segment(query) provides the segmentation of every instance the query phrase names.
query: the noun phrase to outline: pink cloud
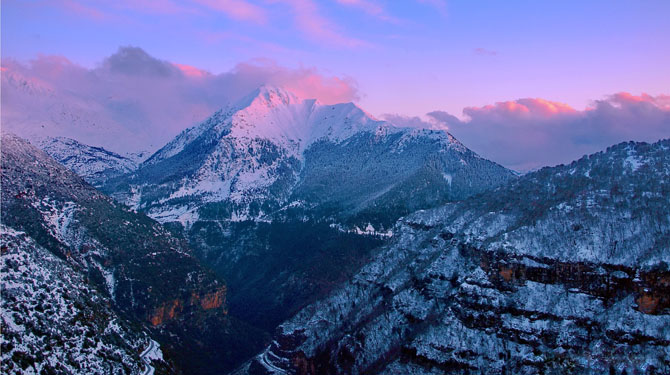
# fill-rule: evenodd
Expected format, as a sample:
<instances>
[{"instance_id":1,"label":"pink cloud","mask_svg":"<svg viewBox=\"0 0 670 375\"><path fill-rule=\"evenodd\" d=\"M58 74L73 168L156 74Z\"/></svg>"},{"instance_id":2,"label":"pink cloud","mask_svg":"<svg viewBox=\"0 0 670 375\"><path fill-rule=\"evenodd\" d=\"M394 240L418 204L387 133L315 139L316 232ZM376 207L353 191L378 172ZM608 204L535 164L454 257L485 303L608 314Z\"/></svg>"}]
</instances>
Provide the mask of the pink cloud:
<instances>
[{"instance_id":1,"label":"pink cloud","mask_svg":"<svg viewBox=\"0 0 670 375\"><path fill-rule=\"evenodd\" d=\"M53 92L54 88L50 81L49 76L53 76L53 72L56 72L60 69L48 69L46 73L47 79L43 79L43 76L31 75L24 75L24 66L15 60L10 58L3 58L1 70L2 72L2 89L5 90L8 82L14 85L22 86L29 91L46 93L47 94ZM0 98L5 99L10 92L5 91L3 94L4 98L0 97ZM2 111L8 111L7 106ZM57 61L56 59L51 61Z\"/></svg>"},{"instance_id":2,"label":"pink cloud","mask_svg":"<svg viewBox=\"0 0 670 375\"><path fill-rule=\"evenodd\" d=\"M561 114L572 114L576 112L576 110L570 106L564 103L549 101L544 99L538 98L532 99L528 98L526 99L521 99L517 101L519 104L524 106L529 109L532 113L536 113L540 115L547 116L551 116Z\"/></svg>"},{"instance_id":3,"label":"pink cloud","mask_svg":"<svg viewBox=\"0 0 670 375\"><path fill-rule=\"evenodd\" d=\"M256 5L244 0L194 0L198 3L210 9L221 12L234 19L242 21L248 21L260 24L267 24L268 16L264 9Z\"/></svg>"},{"instance_id":4,"label":"pink cloud","mask_svg":"<svg viewBox=\"0 0 670 375\"><path fill-rule=\"evenodd\" d=\"M207 13L216 12L221 13L234 20L253 23L259 25L267 25L273 20L267 7L257 5L249 0L191 0L180 2L176 2L172 0L121 0L109 2L101 0L55 0L53 4L65 9L70 12L95 20L111 20L128 22L130 19L127 10L134 12L163 15L173 15L194 14L200 16ZM284 4L289 8L292 14L295 26L305 38L332 46L352 48L370 46L367 42L347 35L333 21L322 15L316 2L312 0L265 0L265 4ZM347 5L357 7L378 18L391 22L399 21L387 14L383 8L370 0L338 0Z\"/></svg>"},{"instance_id":5,"label":"pink cloud","mask_svg":"<svg viewBox=\"0 0 670 375\"><path fill-rule=\"evenodd\" d=\"M566 104L538 98L530 98L501 102L481 107L469 107L462 110L467 119L463 121L443 111L435 111L428 114L430 120L443 125L467 146L487 157L513 169L526 170L543 166L569 162L585 154L595 152L615 143L632 140L639 141L653 141L670 136L670 95L632 94L621 92L593 102L592 106L584 110L577 110Z\"/></svg>"},{"instance_id":6,"label":"pink cloud","mask_svg":"<svg viewBox=\"0 0 670 375\"><path fill-rule=\"evenodd\" d=\"M372 1L366 0L336 0L339 4L352 7L357 8L369 15L377 18L384 21L392 23L400 23L400 20L388 14L384 7L377 3Z\"/></svg>"},{"instance_id":7,"label":"pink cloud","mask_svg":"<svg viewBox=\"0 0 670 375\"><path fill-rule=\"evenodd\" d=\"M308 38L315 41L341 47L361 47L366 46L369 44L359 39L349 37L340 32L332 22L321 15L315 2L311 0L269 0L270 2L286 4L290 7L294 17L297 28Z\"/></svg>"},{"instance_id":8,"label":"pink cloud","mask_svg":"<svg viewBox=\"0 0 670 375\"><path fill-rule=\"evenodd\" d=\"M358 89L354 80L347 77L343 78L323 75L315 68L305 68L291 69L283 67L271 60L265 59L258 59L253 61L239 64L230 72L239 77L255 77L260 78L257 82L256 86L263 84L269 84L286 88L302 98L314 98L326 104L332 104L352 101L358 99Z\"/></svg>"},{"instance_id":9,"label":"pink cloud","mask_svg":"<svg viewBox=\"0 0 670 375\"><path fill-rule=\"evenodd\" d=\"M107 58L96 68L88 69L59 56L41 56L27 63L22 63L6 58L2 59L2 127L28 138L40 136L63 136L75 138L85 143L119 152L153 149L163 145L182 130L203 120L227 104L232 103L264 84L281 86L293 91L303 98L315 98L327 104L355 100L359 96L356 84L351 78L326 76L314 68L287 68L271 60L255 60L239 64L228 72L213 74L193 66L160 60L135 47L123 47Z\"/></svg>"},{"instance_id":10,"label":"pink cloud","mask_svg":"<svg viewBox=\"0 0 670 375\"><path fill-rule=\"evenodd\" d=\"M284 87L296 93L299 97L306 98L317 98L325 104L334 104L342 102L351 101L358 98L356 86L352 79L333 77L325 77L319 74L314 70L308 70L299 73L300 77L295 80L284 83Z\"/></svg>"},{"instance_id":11,"label":"pink cloud","mask_svg":"<svg viewBox=\"0 0 670 375\"><path fill-rule=\"evenodd\" d=\"M670 95L664 95L662 94L654 97L648 94L644 93L638 96L636 96L626 92L621 92L610 96L609 101L621 105L625 105L633 103L649 103L649 104L667 109L670 109Z\"/></svg>"},{"instance_id":12,"label":"pink cloud","mask_svg":"<svg viewBox=\"0 0 670 375\"><path fill-rule=\"evenodd\" d=\"M179 69L185 76L197 78L201 78L210 75L210 73L208 72L186 64L173 63L173 65Z\"/></svg>"},{"instance_id":13,"label":"pink cloud","mask_svg":"<svg viewBox=\"0 0 670 375\"><path fill-rule=\"evenodd\" d=\"M265 9L245 0L193 0L178 2L170 0L119 0L115 1L93 0L57 0L55 3L70 11L89 18L101 20L121 16L122 12L128 10L141 13L163 15L203 14L203 9L222 13L231 18L236 20L261 24L267 23L268 17Z\"/></svg>"},{"instance_id":14,"label":"pink cloud","mask_svg":"<svg viewBox=\"0 0 670 375\"><path fill-rule=\"evenodd\" d=\"M492 105L488 105L481 107L466 107L463 111L464 114L472 118L481 117L481 116L502 118L515 117L533 118L540 117L546 117L563 114L572 114L577 111L565 103L554 102L539 98L524 98L513 101L498 102Z\"/></svg>"}]
</instances>

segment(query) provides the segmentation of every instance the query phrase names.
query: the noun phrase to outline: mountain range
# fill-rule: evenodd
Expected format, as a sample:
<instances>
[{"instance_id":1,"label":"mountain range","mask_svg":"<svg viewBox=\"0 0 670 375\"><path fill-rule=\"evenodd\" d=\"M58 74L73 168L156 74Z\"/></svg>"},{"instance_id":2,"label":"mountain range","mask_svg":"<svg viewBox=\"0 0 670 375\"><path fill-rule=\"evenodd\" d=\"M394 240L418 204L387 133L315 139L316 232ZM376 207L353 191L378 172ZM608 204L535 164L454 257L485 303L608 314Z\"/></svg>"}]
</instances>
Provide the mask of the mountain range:
<instances>
[{"instance_id":1,"label":"mountain range","mask_svg":"<svg viewBox=\"0 0 670 375\"><path fill-rule=\"evenodd\" d=\"M65 137L43 137L34 141L35 145L51 156L57 161L83 178L89 183L94 186L100 187L110 178L117 177L131 172L137 169L138 165L147 157L146 152L141 152L123 155L118 154L107 150L101 147L95 147L83 144L73 139Z\"/></svg>"},{"instance_id":2,"label":"mountain range","mask_svg":"<svg viewBox=\"0 0 670 375\"><path fill-rule=\"evenodd\" d=\"M352 103L325 105L276 87L262 86L235 104L227 105L200 124L185 130L155 153L120 154L64 137L30 138L43 152L18 137L2 133L3 372L18 373L31 368L59 373L227 373L248 374L293 373L573 373L631 372L662 373L669 368L670 261L670 178L670 141L620 144L567 165L546 168L521 176L469 150L446 131L400 127L374 118ZM54 282L59 286L45 297L37 289ZM78 368L76 359L84 357L87 368ZM48 307L34 302L47 297Z\"/></svg>"},{"instance_id":3,"label":"mountain range","mask_svg":"<svg viewBox=\"0 0 670 375\"><path fill-rule=\"evenodd\" d=\"M223 108L198 126L187 129L141 164L135 172L109 182L103 189L119 200L144 211L161 222L178 221L188 227L202 218L232 221L267 221L281 215L283 211L318 212L320 217L331 216L339 220L357 218L359 223L369 220L373 225L389 227L398 217L413 211L471 195L497 185L514 176L510 171L477 155L466 148L446 132L397 127L387 122L377 120L352 103L324 105L315 100L301 99L280 87L263 86L236 104Z\"/></svg>"},{"instance_id":4,"label":"mountain range","mask_svg":"<svg viewBox=\"0 0 670 375\"><path fill-rule=\"evenodd\" d=\"M482 195L407 216L395 224L393 241L382 248L357 274L324 299L304 309L279 327L277 335L266 350L237 373L272 374L396 373L415 374L462 373L466 374L547 373L667 373L670 369L670 210L670 139L651 144L626 142L568 164L539 170Z\"/></svg>"},{"instance_id":5,"label":"mountain range","mask_svg":"<svg viewBox=\"0 0 670 375\"><path fill-rule=\"evenodd\" d=\"M420 209L429 208L487 190L516 177L512 172L475 154L446 132L398 127L390 123L377 120L352 103L324 105L315 100L301 99L280 87L263 86L234 105L223 108L201 124L186 130L150 157L132 173L108 180L102 189L116 199L173 228L189 239L199 258L228 282L232 291L229 299L231 312L270 333L282 321L353 274L373 249L392 236L391 226L399 217Z\"/></svg>"}]
</instances>

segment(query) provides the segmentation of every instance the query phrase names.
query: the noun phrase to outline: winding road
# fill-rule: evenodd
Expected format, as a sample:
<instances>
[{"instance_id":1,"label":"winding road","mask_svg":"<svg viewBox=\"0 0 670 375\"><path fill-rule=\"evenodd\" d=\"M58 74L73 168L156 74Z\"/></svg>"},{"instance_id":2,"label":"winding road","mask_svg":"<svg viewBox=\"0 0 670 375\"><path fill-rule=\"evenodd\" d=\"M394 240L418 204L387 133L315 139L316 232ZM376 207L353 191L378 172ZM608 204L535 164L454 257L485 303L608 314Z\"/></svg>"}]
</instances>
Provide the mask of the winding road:
<instances>
[{"instance_id":1,"label":"winding road","mask_svg":"<svg viewBox=\"0 0 670 375\"><path fill-rule=\"evenodd\" d=\"M260 356L261 363L267 370L271 371L275 374L286 374L286 371L272 364L268 357L268 353L269 349L265 349L267 350Z\"/></svg>"},{"instance_id":2,"label":"winding road","mask_svg":"<svg viewBox=\"0 0 670 375\"><path fill-rule=\"evenodd\" d=\"M142 375L153 375L155 370L153 366L151 364L151 359L147 357L152 351L156 349L157 344L154 340L150 340L150 344L149 345L140 355L141 360L143 361L145 365L145 369Z\"/></svg>"}]
</instances>

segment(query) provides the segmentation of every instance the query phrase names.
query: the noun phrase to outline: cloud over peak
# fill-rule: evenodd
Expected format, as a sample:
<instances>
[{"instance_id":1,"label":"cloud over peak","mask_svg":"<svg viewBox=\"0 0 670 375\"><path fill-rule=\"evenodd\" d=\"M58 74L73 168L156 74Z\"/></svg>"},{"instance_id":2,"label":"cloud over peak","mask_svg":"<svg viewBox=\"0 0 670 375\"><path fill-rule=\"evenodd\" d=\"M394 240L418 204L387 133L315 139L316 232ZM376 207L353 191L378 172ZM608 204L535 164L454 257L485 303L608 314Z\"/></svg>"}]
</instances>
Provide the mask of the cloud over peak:
<instances>
[{"instance_id":1,"label":"cloud over peak","mask_svg":"<svg viewBox=\"0 0 670 375\"><path fill-rule=\"evenodd\" d=\"M154 58L147 53L143 49L136 47L129 46L120 48L117 52L105 59L103 63L103 68L108 69L111 73L120 74L144 76L161 76L166 77L176 73L174 65L162 60Z\"/></svg>"},{"instance_id":2,"label":"cloud over peak","mask_svg":"<svg viewBox=\"0 0 670 375\"><path fill-rule=\"evenodd\" d=\"M576 113L576 110L566 104L547 100L539 98L525 98L512 101L498 102L492 105L488 105L481 107L466 107L462 112L467 116L473 119L484 116L488 118L499 117L506 118L511 117L515 117L519 119L526 119L530 120L538 118L547 118L552 116Z\"/></svg>"},{"instance_id":3,"label":"cloud over peak","mask_svg":"<svg viewBox=\"0 0 670 375\"><path fill-rule=\"evenodd\" d=\"M41 56L27 63L4 58L2 64L2 126L24 137L34 138L38 136L67 136L95 146L101 146L120 152L154 149L161 146L182 130L201 121L226 104L234 102L263 84L282 86L305 98L315 98L327 104L357 100L358 96L357 84L350 78L323 75L315 68L308 67L290 68L282 66L271 60L254 60L238 64L228 72L214 74L189 65L157 59L138 47L121 47L117 52L106 58L96 68L88 69L59 56Z\"/></svg>"},{"instance_id":4,"label":"cloud over peak","mask_svg":"<svg viewBox=\"0 0 670 375\"><path fill-rule=\"evenodd\" d=\"M670 136L670 95L634 95L623 91L593 102L591 106L583 110L577 110L566 104L535 98L528 98L502 102L480 107L466 107L462 113L468 118L463 121L444 111L434 111L427 114L430 121L444 126L465 144L483 155L508 167L522 171L543 166L569 162L585 154L595 152L615 143L632 140L641 141L653 141Z\"/></svg>"}]
</instances>

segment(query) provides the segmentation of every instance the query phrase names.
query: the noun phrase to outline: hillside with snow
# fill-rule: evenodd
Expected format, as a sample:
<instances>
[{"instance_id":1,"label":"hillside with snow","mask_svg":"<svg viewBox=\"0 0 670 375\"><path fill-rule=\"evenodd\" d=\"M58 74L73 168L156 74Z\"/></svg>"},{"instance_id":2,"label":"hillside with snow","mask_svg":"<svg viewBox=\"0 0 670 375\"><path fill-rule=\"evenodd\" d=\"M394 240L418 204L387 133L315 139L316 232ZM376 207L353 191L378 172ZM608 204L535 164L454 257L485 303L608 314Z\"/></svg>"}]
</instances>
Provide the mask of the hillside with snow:
<instances>
[{"instance_id":1,"label":"hillside with snow","mask_svg":"<svg viewBox=\"0 0 670 375\"><path fill-rule=\"evenodd\" d=\"M513 178L513 174L501 166L481 158L466 148L446 132L395 127L392 123L377 120L352 103L324 105L313 99L300 99L288 91L275 87L263 86L234 105L223 108L198 126L186 130L154 154L131 175L112 181L104 188L116 198L147 213L161 222L178 221L188 226L215 210L217 218L233 221L254 220L269 220L279 210L290 207L322 208L330 213L351 216L362 213L375 219L375 207L390 201L397 206L407 193L415 196L409 207L393 207L399 211L394 218L376 218L377 224L390 225L395 218L412 211L479 192Z\"/></svg>"},{"instance_id":2,"label":"hillside with snow","mask_svg":"<svg viewBox=\"0 0 670 375\"><path fill-rule=\"evenodd\" d=\"M324 294L339 282L346 280L367 258L371 251L393 235L391 228L398 218L413 212L467 197L495 187L517 177L511 171L478 156L444 131L400 127L376 119L352 103L325 105L314 99L303 99L281 88L262 86L234 105L223 108L199 125L186 130L154 154L130 174L109 180L102 189L119 201L141 211L187 237L201 259L227 281L234 292L229 297L231 312L270 332L282 321L307 303Z\"/></svg>"},{"instance_id":3,"label":"hillside with snow","mask_svg":"<svg viewBox=\"0 0 670 375\"><path fill-rule=\"evenodd\" d=\"M160 373L199 372L219 373L230 369L259 347L262 337L254 329L228 315L226 304L227 285L198 261L184 238L170 233L161 225L143 214L135 212L105 196L74 173L28 142L11 134L2 133L1 201L3 232L2 269L3 283L3 354L11 351L11 345L22 345L9 357L3 357L3 369L17 362L26 372L25 362L41 370L51 368L61 359L66 360L56 373L113 373L119 368L122 372L138 373L133 369L146 369L152 361L137 354L152 345L152 357L158 350L149 338L158 342L168 362L162 363ZM76 354L101 357L78 366L79 358L72 358ZM47 285L51 285L48 293L39 292ZM63 347L65 355L54 349ZM95 335L89 340L80 335Z\"/></svg>"},{"instance_id":4,"label":"hillside with snow","mask_svg":"<svg viewBox=\"0 0 670 375\"><path fill-rule=\"evenodd\" d=\"M651 144L630 142L619 144L571 163L533 172L490 192L438 208L418 212L400 220L394 228L394 239L379 251L359 272L327 297L307 307L280 326L273 342L255 359L239 370L238 374L390 373L417 374L504 374L508 373L661 374L670 372L670 139Z\"/></svg>"},{"instance_id":5,"label":"hillside with snow","mask_svg":"<svg viewBox=\"0 0 670 375\"><path fill-rule=\"evenodd\" d=\"M2 347L2 361L1 368L3 374L47 373L87 373L91 374L120 373L141 373L145 366L138 354L150 341L148 334L132 326L109 307L110 299L88 284L82 276L67 263L39 245L27 235L2 225L0 231L3 246L0 260L2 291L1 305Z\"/></svg>"},{"instance_id":6,"label":"hillside with snow","mask_svg":"<svg viewBox=\"0 0 670 375\"><path fill-rule=\"evenodd\" d=\"M35 145L44 151L59 162L83 178L89 183L95 186L101 186L107 179L120 176L134 171L142 160L143 153L127 155L123 156L100 147L95 147L83 144L73 139L64 137L48 137L35 140Z\"/></svg>"}]
</instances>

